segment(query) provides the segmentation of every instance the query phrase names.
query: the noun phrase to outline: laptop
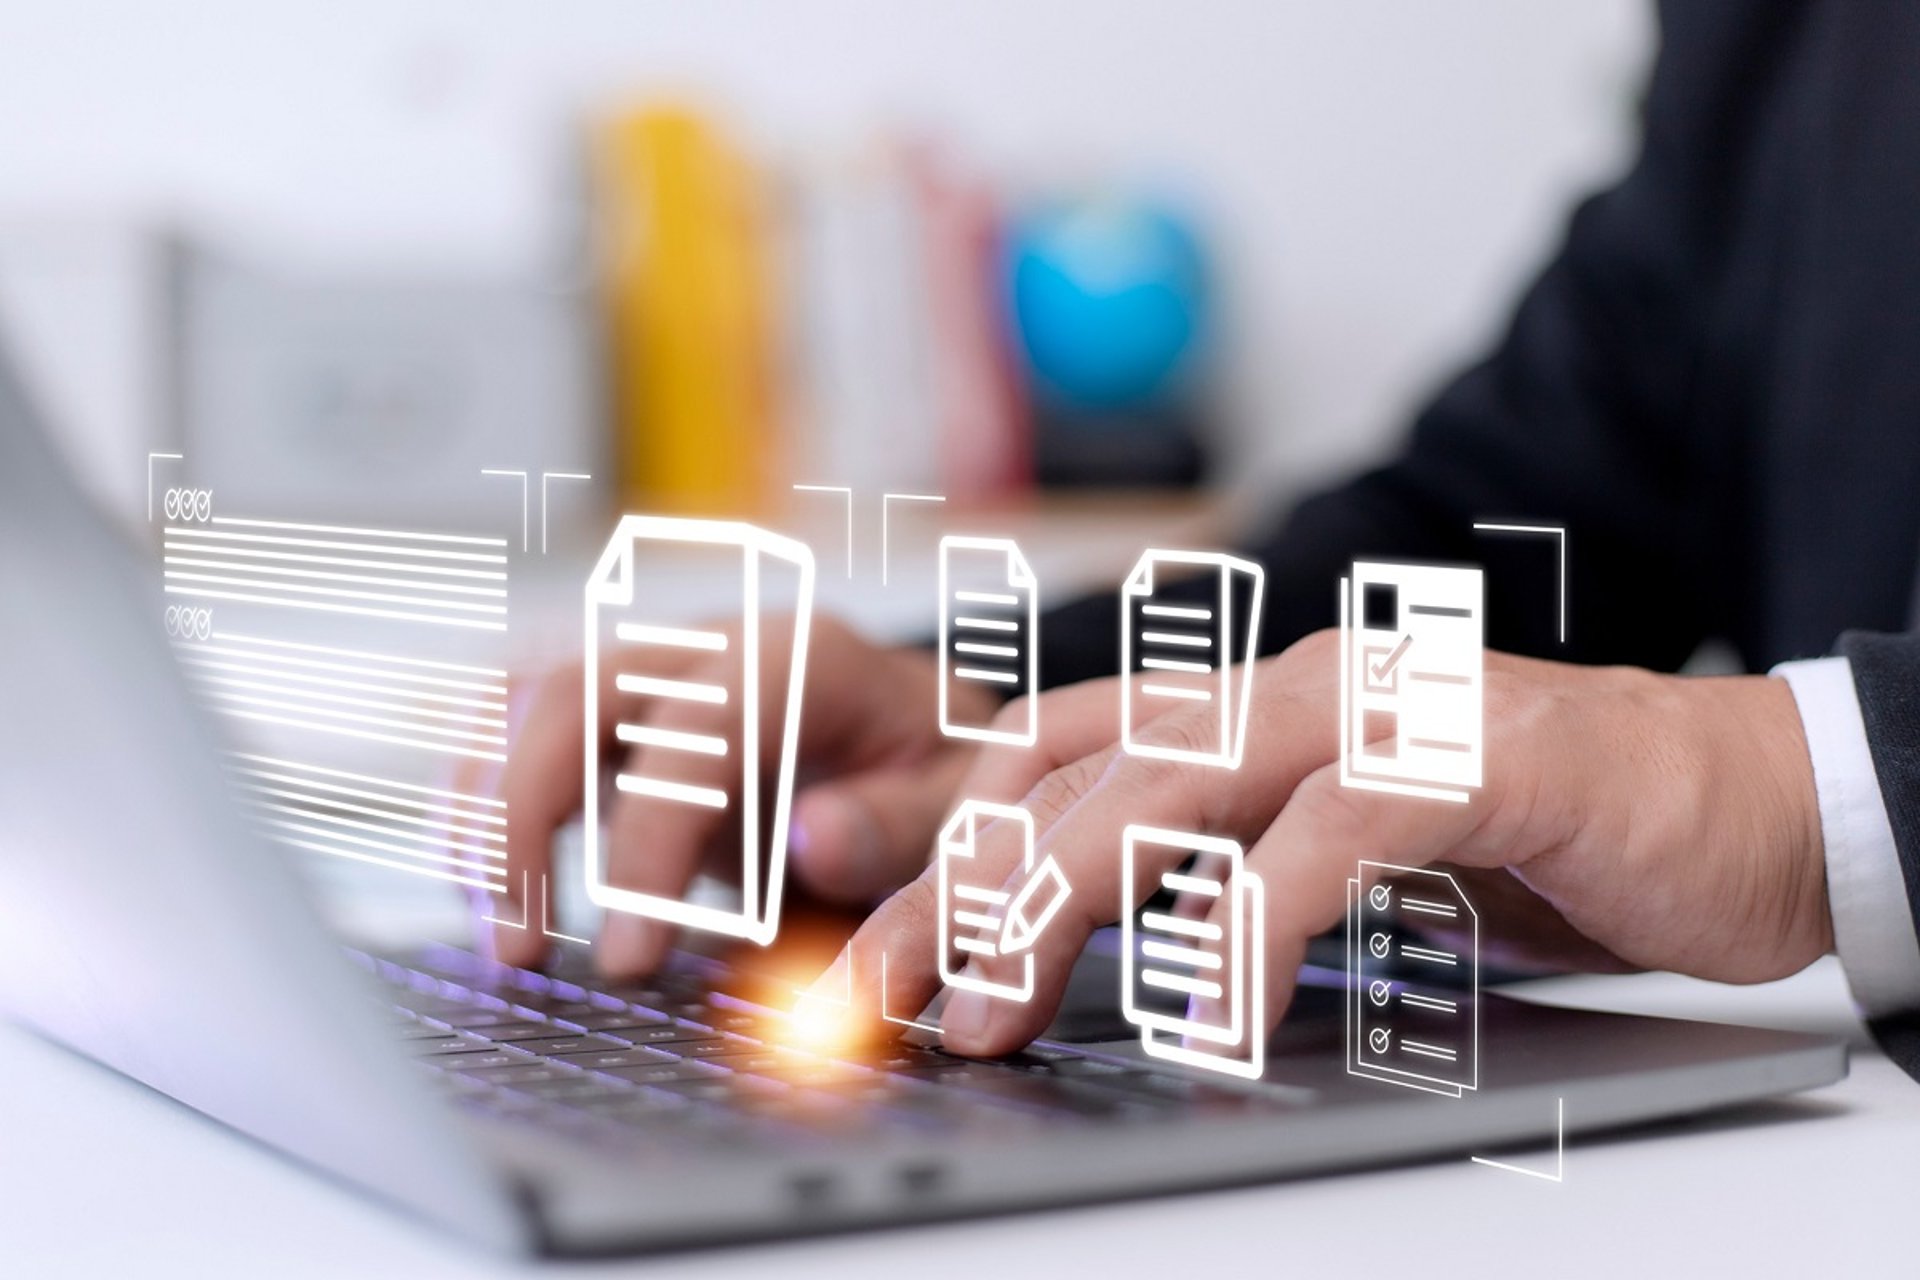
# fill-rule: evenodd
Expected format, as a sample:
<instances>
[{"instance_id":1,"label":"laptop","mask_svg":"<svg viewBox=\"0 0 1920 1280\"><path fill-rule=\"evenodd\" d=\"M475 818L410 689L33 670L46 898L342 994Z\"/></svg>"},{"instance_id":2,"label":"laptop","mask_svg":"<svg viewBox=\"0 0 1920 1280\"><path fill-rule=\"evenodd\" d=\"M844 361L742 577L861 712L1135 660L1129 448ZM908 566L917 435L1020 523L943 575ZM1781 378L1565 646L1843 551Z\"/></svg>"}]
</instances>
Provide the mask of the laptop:
<instances>
[{"instance_id":1,"label":"laptop","mask_svg":"<svg viewBox=\"0 0 1920 1280\"><path fill-rule=\"evenodd\" d=\"M447 944L380 953L331 935L284 854L258 836L230 797L214 723L184 685L158 623L163 605L135 553L62 468L16 379L0 366L0 666L7 682L0 703L0 1008L17 1021L237 1131L485 1247L560 1254L660 1249L1011 1211L1533 1146L1548 1152L1565 1133L1639 1124L1830 1084L1847 1070L1842 1042L1782 1032L1563 1010L1462 990L1479 1005L1479 1087L1456 1099L1359 1078L1345 1070L1345 993L1338 969L1311 970L1257 1080L1239 1082L1151 1059L1113 1009L1121 958L1109 931L1081 959L1062 1018L1029 1051L989 1062L948 1056L924 1029L871 1047L810 1054L782 1040L778 951L680 953L660 976L628 987L599 984L582 956L561 955L546 972L509 969Z\"/></svg>"}]
</instances>

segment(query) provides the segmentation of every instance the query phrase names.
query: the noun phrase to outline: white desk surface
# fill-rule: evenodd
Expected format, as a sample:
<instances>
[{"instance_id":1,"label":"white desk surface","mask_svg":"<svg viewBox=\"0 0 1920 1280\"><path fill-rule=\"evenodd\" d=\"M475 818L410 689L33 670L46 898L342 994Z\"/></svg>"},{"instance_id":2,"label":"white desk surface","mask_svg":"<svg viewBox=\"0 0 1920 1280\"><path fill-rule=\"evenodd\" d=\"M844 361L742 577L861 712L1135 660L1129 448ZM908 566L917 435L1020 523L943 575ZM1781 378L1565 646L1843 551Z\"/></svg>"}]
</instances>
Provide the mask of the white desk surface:
<instances>
[{"instance_id":1,"label":"white desk surface","mask_svg":"<svg viewBox=\"0 0 1920 1280\"><path fill-rule=\"evenodd\" d=\"M1920 1183L1920 1088L1876 1052L1860 1048L1846 1082L1790 1102L1643 1132L1572 1141L1560 1185L1451 1160L1414 1167L1040 1214L548 1269L558 1275L847 1277L922 1267L957 1276L1109 1274L1173 1276L1230 1265L1243 1277L1353 1274L1366 1277L1527 1276L1915 1274L1912 1192ZM145 1090L3 1023L0 1030L0 1274L23 1277L92 1276L479 1276L524 1274L542 1266L484 1255L291 1165ZM1782 984L1740 991L1661 975L1560 980L1541 990L1566 1003L1845 1033L1860 1038L1832 960Z\"/></svg>"}]
</instances>

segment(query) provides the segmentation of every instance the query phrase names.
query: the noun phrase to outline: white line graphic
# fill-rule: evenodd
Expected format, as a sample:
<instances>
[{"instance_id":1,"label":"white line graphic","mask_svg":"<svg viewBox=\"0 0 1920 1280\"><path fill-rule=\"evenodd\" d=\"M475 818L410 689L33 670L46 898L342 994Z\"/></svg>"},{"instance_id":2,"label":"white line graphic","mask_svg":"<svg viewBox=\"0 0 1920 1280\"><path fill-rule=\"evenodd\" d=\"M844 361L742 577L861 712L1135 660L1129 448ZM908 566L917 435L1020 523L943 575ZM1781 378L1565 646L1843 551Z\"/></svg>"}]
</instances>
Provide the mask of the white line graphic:
<instances>
[{"instance_id":1,"label":"white line graphic","mask_svg":"<svg viewBox=\"0 0 1920 1280\"><path fill-rule=\"evenodd\" d=\"M146 473L147 523L151 524L153 520L153 465L156 460L164 460L179 461L183 460L183 455L175 453L149 452L147 456Z\"/></svg>"},{"instance_id":2,"label":"white line graphic","mask_svg":"<svg viewBox=\"0 0 1920 1280\"><path fill-rule=\"evenodd\" d=\"M1480 532L1546 535L1555 537L1557 542L1558 586L1558 642L1565 645L1567 634L1566 592L1566 552L1567 530L1566 526L1477 522L1472 527Z\"/></svg>"},{"instance_id":3,"label":"white line graphic","mask_svg":"<svg viewBox=\"0 0 1920 1280\"><path fill-rule=\"evenodd\" d=\"M542 471L541 476L540 503L541 510L542 556L548 553L548 506L548 483L553 480L576 481L586 482L592 480L591 473L555 472Z\"/></svg>"},{"instance_id":4,"label":"white line graphic","mask_svg":"<svg viewBox=\"0 0 1920 1280\"><path fill-rule=\"evenodd\" d=\"M1510 1172L1558 1184L1564 1183L1565 1165L1564 1096L1556 1099L1556 1157L1554 1172L1549 1173L1479 1156L1469 1157L1472 1163Z\"/></svg>"},{"instance_id":5,"label":"white line graphic","mask_svg":"<svg viewBox=\"0 0 1920 1280\"><path fill-rule=\"evenodd\" d=\"M524 470L492 469L482 469L480 474L484 476L518 478L520 482L522 501L522 549L523 553L529 549L528 516L528 473Z\"/></svg>"},{"instance_id":6,"label":"white line graphic","mask_svg":"<svg viewBox=\"0 0 1920 1280\"><path fill-rule=\"evenodd\" d=\"M853 493L851 487L804 484L795 484L790 487L797 492L840 494L845 499L845 574L848 579L852 579L854 570Z\"/></svg>"}]
</instances>

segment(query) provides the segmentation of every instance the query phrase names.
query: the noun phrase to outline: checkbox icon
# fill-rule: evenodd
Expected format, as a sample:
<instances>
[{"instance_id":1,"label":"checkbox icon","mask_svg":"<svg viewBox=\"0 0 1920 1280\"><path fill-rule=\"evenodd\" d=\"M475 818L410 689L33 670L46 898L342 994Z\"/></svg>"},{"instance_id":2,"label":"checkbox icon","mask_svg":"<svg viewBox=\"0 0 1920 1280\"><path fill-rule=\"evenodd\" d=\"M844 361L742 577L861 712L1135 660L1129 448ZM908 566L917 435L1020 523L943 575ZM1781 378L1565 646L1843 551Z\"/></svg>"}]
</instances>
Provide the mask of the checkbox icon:
<instances>
[{"instance_id":1,"label":"checkbox icon","mask_svg":"<svg viewBox=\"0 0 1920 1280\"><path fill-rule=\"evenodd\" d=\"M1399 693L1399 673L1402 662L1412 643L1412 634L1406 634L1393 646L1364 646L1363 653L1365 672L1364 691L1368 693L1395 694Z\"/></svg>"}]
</instances>

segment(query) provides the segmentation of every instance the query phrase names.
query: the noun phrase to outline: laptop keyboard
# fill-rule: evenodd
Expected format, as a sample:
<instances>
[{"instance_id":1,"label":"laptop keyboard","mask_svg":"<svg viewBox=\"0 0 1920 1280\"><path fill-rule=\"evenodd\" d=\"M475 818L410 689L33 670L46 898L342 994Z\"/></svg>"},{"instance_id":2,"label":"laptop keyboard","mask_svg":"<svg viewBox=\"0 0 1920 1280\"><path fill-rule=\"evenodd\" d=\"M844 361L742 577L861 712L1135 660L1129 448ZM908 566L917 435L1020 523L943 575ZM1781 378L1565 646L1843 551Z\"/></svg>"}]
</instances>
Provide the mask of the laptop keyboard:
<instances>
[{"instance_id":1,"label":"laptop keyboard","mask_svg":"<svg viewBox=\"0 0 1920 1280\"><path fill-rule=\"evenodd\" d=\"M398 959L349 953L381 981L394 1031L414 1061L466 1111L565 1131L571 1137L604 1144L656 1143L665 1137L762 1143L902 1129L925 1135L1003 1125L1162 1122L1207 1113L1241 1113L1287 1106L1281 1095L1217 1086L1053 1043L1040 1042L1021 1053L988 1061L948 1055L918 1033L891 1044L817 1054L778 1043L778 1015L712 989L697 976L674 972L637 985L588 986L483 960L453 948L436 947Z\"/></svg>"}]
</instances>

